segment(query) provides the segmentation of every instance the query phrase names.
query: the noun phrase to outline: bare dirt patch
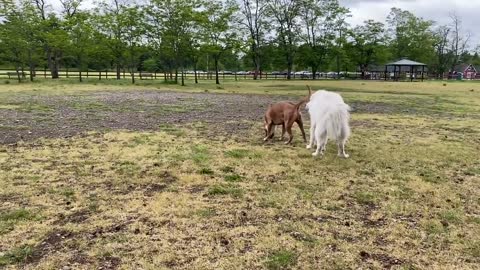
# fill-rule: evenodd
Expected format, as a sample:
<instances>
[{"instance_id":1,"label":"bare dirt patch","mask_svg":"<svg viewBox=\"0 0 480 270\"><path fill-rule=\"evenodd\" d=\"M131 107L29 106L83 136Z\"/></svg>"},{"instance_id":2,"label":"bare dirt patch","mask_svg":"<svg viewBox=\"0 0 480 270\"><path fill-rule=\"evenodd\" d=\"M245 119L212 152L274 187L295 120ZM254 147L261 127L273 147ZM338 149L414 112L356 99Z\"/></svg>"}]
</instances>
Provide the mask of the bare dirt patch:
<instances>
[{"instance_id":1,"label":"bare dirt patch","mask_svg":"<svg viewBox=\"0 0 480 270\"><path fill-rule=\"evenodd\" d=\"M54 225L64 225L68 223L81 223L85 221L89 218L92 213L89 210L85 209L81 209L83 210L76 211L68 215L59 214L59 219L52 224Z\"/></svg>"},{"instance_id":2,"label":"bare dirt patch","mask_svg":"<svg viewBox=\"0 0 480 270\"><path fill-rule=\"evenodd\" d=\"M69 137L89 131L104 131L122 129L137 131L148 130L162 130L167 125L179 125L200 122L211 124L206 132L212 135L229 136L233 134L243 134L252 127L253 123L258 123L262 121L264 112L269 104L283 100L296 101L300 97L255 95L168 92L148 91L94 92L87 95L45 96L40 95L32 96L25 95L13 97L6 102L19 105L14 109L0 109L0 144L11 144L23 140L31 140L43 137L50 138ZM351 105L356 112L366 111L378 113L383 112L388 113L396 109L389 104L363 103L356 103Z\"/></svg>"},{"instance_id":3,"label":"bare dirt patch","mask_svg":"<svg viewBox=\"0 0 480 270\"><path fill-rule=\"evenodd\" d=\"M49 254L53 253L62 249L63 242L67 241L67 240L75 237L74 233L64 230L59 230L57 231L53 231L47 234L45 238L36 246L34 247L31 255L26 257L25 264L33 264L38 263L41 259Z\"/></svg>"}]
</instances>

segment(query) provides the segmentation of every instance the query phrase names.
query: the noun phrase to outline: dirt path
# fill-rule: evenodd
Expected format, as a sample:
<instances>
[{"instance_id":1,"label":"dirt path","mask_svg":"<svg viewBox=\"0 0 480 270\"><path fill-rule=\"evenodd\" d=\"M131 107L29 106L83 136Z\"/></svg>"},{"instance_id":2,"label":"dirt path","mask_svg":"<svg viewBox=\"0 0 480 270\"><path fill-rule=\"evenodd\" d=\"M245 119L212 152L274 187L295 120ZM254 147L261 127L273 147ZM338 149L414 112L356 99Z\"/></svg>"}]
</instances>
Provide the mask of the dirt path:
<instances>
[{"instance_id":1,"label":"dirt path","mask_svg":"<svg viewBox=\"0 0 480 270\"><path fill-rule=\"evenodd\" d=\"M43 137L55 138L60 137L69 137L88 131L100 131L120 129L135 130L161 130L163 126L171 124L180 125L187 123L202 122L213 124L214 132L221 135L238 134L249 129L257 123L261 123L264 111L270 103L285 100L297 101L299 97L256 95L193 93L146 91L130 91L128 92L96 92L85 95L52 96L40 95L34 96L26 95L13 97L7 101L9 105L4 108L0 107L0 144L11 144L23 140L31 140ZM356 104L357 109L369 111L376 110L363 104ZM376 108L382 110L387 108Z\"/></svg>"}]
</instances>

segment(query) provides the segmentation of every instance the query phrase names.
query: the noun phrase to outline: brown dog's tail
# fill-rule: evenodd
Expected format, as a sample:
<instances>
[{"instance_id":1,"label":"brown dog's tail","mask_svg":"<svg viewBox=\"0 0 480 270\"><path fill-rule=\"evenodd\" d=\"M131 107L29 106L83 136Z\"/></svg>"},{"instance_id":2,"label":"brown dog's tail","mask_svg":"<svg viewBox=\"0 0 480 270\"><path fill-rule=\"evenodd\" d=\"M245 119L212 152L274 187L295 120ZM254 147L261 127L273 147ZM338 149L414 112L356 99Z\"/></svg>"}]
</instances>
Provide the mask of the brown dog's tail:
<instances>
[{"instance_id":1,"label":"brown dog's tail","mask_svg":"<svg viewBox=\"0 0 480 270\"><path fill-rule=\"evenodd\" d=\"M308 96L295 105L296 110L300 110L298 109L304 104L310 101L310 98L312 94L311 92L311 88L308 84L307 87L309 92Z\"/></svg>"},{"instance_id":2,"label":"brown dog's tail","mask_svg":"<svg viewBox=\"0 0 480 270\"><path fill-rule=\"evenodd\" d=\"M306 85L309 91L308 97L308 101L310 101L310 100L312 93L311 87L308 85Z\"/></svg>"}]
</instances>

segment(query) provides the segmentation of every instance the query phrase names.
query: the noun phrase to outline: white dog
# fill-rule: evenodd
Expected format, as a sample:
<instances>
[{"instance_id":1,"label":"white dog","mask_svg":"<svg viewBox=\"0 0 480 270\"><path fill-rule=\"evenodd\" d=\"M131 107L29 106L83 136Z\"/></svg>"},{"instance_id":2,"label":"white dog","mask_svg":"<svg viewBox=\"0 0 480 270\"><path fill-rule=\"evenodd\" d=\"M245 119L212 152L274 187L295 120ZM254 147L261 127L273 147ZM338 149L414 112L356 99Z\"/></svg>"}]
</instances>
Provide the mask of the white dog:
<instances>
[{"instance_id":1,"label":"white dog","mask_svg":"<svg viewBox=\"0 0 480 270\"><path fill-rule=\"evenodd\" d=\"M345 153L345 144L350 134L349 120L350 116L349 114L350 108L343 100L339 94L322 90L318 90L312 96L306 106L309 112L311 121L310 132L310 142L306 149L312 148L315 142L317 146L316 151L311 155L316 156L324 153L328 138L336 140L338 148L338 155L345 158L349 158L349 155Z\"/></svg>"}]
</instances>

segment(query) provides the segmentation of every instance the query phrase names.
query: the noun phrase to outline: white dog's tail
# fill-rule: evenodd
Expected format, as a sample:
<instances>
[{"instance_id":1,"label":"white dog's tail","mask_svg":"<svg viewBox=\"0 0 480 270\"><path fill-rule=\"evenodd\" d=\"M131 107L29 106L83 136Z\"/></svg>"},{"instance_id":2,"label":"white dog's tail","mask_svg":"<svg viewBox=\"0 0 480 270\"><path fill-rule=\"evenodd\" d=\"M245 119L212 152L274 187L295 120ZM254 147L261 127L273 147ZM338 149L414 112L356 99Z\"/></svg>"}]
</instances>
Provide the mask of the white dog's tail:
<instances>
[{"instance_id":1,"label":"white dog's tail","mask_svg":"<svg viewBox=\"0 0 480 270\"><path fill-rule=\"evenodd\" d=\"M350 135L350 130L348 122L349 122L350 116L349 112L350 108L347 104L343 103L344 104L337 104L331 109L329 117L328 115L330 121L326 121L326 129L328 137L332 139L339 140L343 140L347 139Z\"/></svg>"}]
</instances>

